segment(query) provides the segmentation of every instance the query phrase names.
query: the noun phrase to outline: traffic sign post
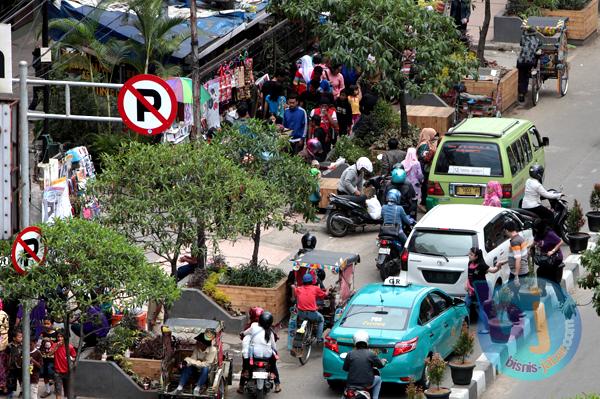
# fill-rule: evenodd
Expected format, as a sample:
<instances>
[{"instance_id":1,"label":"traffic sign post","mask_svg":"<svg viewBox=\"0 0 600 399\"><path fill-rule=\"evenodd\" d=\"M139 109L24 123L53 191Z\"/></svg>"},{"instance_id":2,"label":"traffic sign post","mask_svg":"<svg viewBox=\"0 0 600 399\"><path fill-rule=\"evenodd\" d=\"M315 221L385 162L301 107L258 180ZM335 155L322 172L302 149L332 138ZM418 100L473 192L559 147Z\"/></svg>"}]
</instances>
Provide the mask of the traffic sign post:
<instances>
[{"instance_id":1,"label":"traffic sign post","mask_svg":"<svg viewBox=\"0 0 600 399\"><path fill-rule=\"evenodd\" d=\"M118 98L118 109L123 122L131 129L141 135L150 136L158 134L163 132L171 126L177 114L177 102L175 94L171 87L162 79L156 76L147 74L135 76L127 81L120 90Z\"/></svg>"},{"instance_id":2,"label":"traffic sign post","mask_svg":"<svg viewBox=\"0 0 600 399\"><path fill-rule=\"evenodd\" d=\"M47 249L42 239L41 229L33 225L22 230L17 236L12 247L11 256L14 269L21 275L26 275L33 267L41 265L45 260Z\"/></svg>"}]
</instances>

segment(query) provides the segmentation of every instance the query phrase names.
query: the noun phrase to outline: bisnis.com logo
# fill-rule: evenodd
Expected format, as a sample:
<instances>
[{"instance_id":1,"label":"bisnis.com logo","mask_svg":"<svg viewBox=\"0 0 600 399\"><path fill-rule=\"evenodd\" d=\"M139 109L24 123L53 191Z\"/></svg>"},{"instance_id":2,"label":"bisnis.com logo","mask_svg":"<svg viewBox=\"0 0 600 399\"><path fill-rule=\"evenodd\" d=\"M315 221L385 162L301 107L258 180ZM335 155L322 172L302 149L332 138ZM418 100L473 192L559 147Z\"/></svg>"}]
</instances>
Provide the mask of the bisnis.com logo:
<instances>
[{"instance_id":1,"label":"bisnis.com logo","mask_svg":"<svg viewBox=\"0 0 600 399\"><path fill-rule=\"evenodd\" d=\"M577 352L581 335L581 319L574 300L557 283L544 279L529 278L521 279L519 288L512 282L496 289L492 297L479 306L478 336L482 350L489 359L499 358L499 372L518 379L531 380L541 380L552 376L565 367Z\"/></svg>"}]
</instances>

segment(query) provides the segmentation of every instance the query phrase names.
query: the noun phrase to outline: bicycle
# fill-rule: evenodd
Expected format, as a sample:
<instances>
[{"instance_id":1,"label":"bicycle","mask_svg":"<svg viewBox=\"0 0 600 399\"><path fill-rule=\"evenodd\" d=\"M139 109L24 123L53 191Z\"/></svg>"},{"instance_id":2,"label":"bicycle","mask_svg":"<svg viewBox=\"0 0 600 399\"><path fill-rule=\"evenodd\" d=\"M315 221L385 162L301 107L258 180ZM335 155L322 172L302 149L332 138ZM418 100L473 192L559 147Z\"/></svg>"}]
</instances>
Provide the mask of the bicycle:
<instances>
[{"instance_id":1,"label":"bicycle","mask_svg":"<svg viewBox=\"0 0 600 399\"><path fill-rule=\"evenodd\" d=\"M312 346L316 339L314 335L314 323L307 319L303 319L301 323L300 328L297 329L294 337L292 350L291 351L291 356L297 357L301 365L305 365L308 361L312 350Z\"/></svg>"}]
</instances>

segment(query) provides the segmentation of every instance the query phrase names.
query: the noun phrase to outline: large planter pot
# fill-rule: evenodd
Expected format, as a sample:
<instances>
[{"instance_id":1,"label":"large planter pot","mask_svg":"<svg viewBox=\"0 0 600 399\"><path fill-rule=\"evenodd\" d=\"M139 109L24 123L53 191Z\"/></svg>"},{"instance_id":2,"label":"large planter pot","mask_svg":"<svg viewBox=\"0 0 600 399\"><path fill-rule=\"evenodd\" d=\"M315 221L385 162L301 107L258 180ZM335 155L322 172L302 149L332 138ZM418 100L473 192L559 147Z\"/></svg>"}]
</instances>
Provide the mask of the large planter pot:
<instances>
[{"instance_id":1,"label":"large planter pot","mask_svg":"<svg viewBox=\"0 0 600 399\"><path fill-rule=\"evenodd\" d=\"M569 240L569 246L571 253L577 254L582 252L586 250L588 246L588 242L590 235L586 233L577 232L573 234L569 233L567 236Z\"/></svg>"},{"instance_id":2,"label":"large planter pot","mask_svg":"<svg viewBox=\"0 0 600 399\"><path fill-rule=\"evenodd\" d=\"M583 10L564 10L560 9L554 10L542 9L542 16L561 17L568 17L569 19L567 23L567 37L569 41L584 41L594 34L598 28L598 0L591 0Z\"/></svg>"},{"instance_id":3,"label":"large planter pot","mask_svg":"<svg viewBox=\"0 0 600 399\"><path fill-rule=\"evenodd\" d=\"M463 80L466 90L470 94L483 95L494 98L501 95L500 106L500 111L504 112L518 101L518 71L516 68L510 70L501 78L499 82L496 80L476 80L467 78Z\"/></svg>"},{"instance_id":4,"label":"large planter pot","mask_svg":"<svg viewBox=\"0 0 600 399\"><path fill-rule=\"evenodd\" d=\"M232 308L245 313L250 307L259 306L271 312L274 319L274 323L278 323L286 317L288 313L287 299L286 294L286 278L283 278L274 288L265 288L229 285L220 284L216 287L225 294L230 299Z\"/></svg>"},{"instance_id":5,"label":"large planter pot","mask_svg":"<svg viewBox=\"0 0 600 399\"><path fill-rule=\"evenodd\" d=\"M600 211L591 211L586 213L588 224L590 231L595 232L599 232L600 230Z\"/></svg>"},{"instance_id":6,"label":"large planter pot","mask_svg":"<svg viewBox=\"0 0 600 399\"><path fill-rule=\"evenodd\" d=\"M449 399L450 397L451 391L450 389L441 387L439 390L430 388L424 391L426 398L431 399Z\"/></svg>"},{"instance_id":7,"label":"large planter pot","mask_svg":"<svg viewBox=\"0 0 600 399\"><path fill-rule=\"evenodd\" d=\"M496 318L489 320L490 339L496 343L507 343L510 337L513 324L510 320L503 320Z\"/></svg>"},{"instance_id":8,"label":"large planter pot","mask_svg":"<svg viewBox=\"0 0 600 399\"><path fill-rule=\"evenodd\" d=\"M505 10L501 9L494 17L494 26L493 30L495 42L508 43L519 43L522 33L521 29L522 23L521 17L504 15Z\"/></svg>"},{"instance_id":9,"label":"large planter pot","mask_svg":"<svg viewBox=\"0 0 600 399\"><path fill-rule=\"evenodd\" d=\"M470 362L465 362L464 364L451 362L449 364L451 372L451 376L454 384L457 385L470 385L472 378L474 369L476 365Z\"/></svg>"}]
</instances>

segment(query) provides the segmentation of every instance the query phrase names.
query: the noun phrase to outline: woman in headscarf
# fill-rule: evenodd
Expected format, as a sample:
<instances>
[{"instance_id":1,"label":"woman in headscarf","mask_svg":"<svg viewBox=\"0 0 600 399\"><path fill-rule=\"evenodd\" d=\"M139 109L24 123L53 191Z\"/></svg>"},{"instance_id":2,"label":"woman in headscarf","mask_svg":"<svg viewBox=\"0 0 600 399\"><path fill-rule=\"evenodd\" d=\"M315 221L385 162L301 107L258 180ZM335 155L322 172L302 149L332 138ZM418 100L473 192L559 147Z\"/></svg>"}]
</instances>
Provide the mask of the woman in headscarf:
<instances>
[{"instance_id":1,"label":"woman in headscarf","mask_svg":"<svg viewBox=\"0 0 600 399\"><path fill-rule=\"evenodd\" d=\"M309 55L305 55L296 62L297 70L294 79L293 84L299 96L307 90L307 86L310 81L313 70L313 66L312 59Z\"/></svg>"},{"instance_id":2,"label":"woman in headscarf","mask_svg":"<svg viewBox=\"0 0 600 399\"><path fill-rule=\"evenodd\" d=\"M498 207L502 207L501 201L502 195L502 187L498 181L490 181L487 183L486 190L483 205L488 206Z\"/></svg>"},{"instance_id":3,"label":"woman in headscarf","mask_svg":"<svg viewBox=\"0 0 600 399\"><path fill-rule=\"evenodd\" d=\"M415 192L417 196L417 200L420 204L421 194L421 186L424 177L422 172L420 163L418 159L417 154L416 148L410 147L407 151L405 159L401 162L402 168L406 171L407 179L413 187Z\"/></svg>"},{"instance_id":4,"label":"woman in headscarf","mask_svg":"<svg viewBox=\"0 0 600 399\"><path fill-rule=\"evenodd\" d=\"M8 360L8 353L7 349L9 341L8 342L9 324L9 318L7 314L3 309L3 303L0 298L0 393L6 393L7 391Z\"/></svg>"},{"instance_id":5,"label":"woman in headscarf","mask_svg":"<svg viewBox=\"0 0 600 399\"><path fill-rule=\"evenodd\" d=\"M426 212L427 182L431 163L437 149L438 137L437 132L432 128L423 128L420 134L419 141L417 148L417 156L421 166L424 179L423 183L421 186L421 202L419 205L419 209L424 212Z\"/></svg>"}]
</instances>

